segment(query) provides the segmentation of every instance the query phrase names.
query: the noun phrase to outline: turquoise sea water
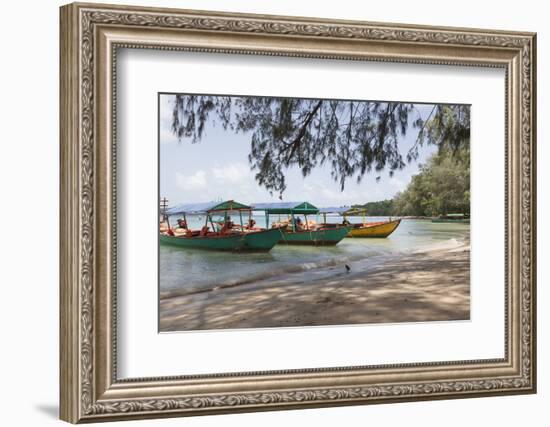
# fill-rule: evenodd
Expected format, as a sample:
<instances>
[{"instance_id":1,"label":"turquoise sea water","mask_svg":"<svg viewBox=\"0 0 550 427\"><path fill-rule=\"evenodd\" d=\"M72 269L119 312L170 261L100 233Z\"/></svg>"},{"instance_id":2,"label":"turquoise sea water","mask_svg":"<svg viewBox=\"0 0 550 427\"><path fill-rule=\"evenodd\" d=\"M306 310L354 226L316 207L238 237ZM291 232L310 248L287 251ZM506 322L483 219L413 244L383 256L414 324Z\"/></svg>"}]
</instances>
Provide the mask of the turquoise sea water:
<instances>
[{"instance_id":1,"label":"turquoise sea water","mask_svg":"<svg viewBox=\"0 0 550 427\"><path fill-rule=\"evenodd\" d=\"M469 237L470 224L434 223L428 220L420 220L404 219L396 230L387 238L378 239L366 238L345 238L335 247L320 247L276 245L269 253L231 253L195 250L159 245L159 265L160 291L191 291L215 288L219 286L253 282L268 277L275 277L294 272L301 272L325 266L343 266L348 261L364 260L364 262L376 264L388 255L408 253L448 241L462 241ZM191 217L187 219L191 228L200 228L204 223L204 218ZM254 217L260 227L265 225L265 218L261 217ZM327 221L340 222L342 217L327 217ZM379 221L387 218L377 217L368 217L367 221ZM362 218L349 217L351 222L361 222ZM238 218L233 217L233 221L238 222ZM175 224L174 218L170 223Z\"/></svg>"}]
</instances>

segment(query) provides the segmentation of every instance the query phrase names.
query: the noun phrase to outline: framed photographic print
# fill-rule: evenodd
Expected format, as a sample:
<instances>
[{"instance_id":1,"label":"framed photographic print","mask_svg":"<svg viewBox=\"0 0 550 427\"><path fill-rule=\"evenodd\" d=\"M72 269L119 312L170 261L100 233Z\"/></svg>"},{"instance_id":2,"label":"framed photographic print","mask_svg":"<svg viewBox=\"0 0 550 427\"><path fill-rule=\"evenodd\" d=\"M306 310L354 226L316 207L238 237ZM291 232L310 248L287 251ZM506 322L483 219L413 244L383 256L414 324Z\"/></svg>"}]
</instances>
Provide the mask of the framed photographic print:
<instances>
[{"instance_id":1,"label":"framed photographic print","mask_svg":"<svg viewBox=\"0 0 550 427\"><path fill-rule=\"evenodd\" d=\"M528 393L536 392L535 181L535 34L527 33L87 4L70 4L61 9L61 418L72 423L113 420Z\"/></svg>"}]
</instances>

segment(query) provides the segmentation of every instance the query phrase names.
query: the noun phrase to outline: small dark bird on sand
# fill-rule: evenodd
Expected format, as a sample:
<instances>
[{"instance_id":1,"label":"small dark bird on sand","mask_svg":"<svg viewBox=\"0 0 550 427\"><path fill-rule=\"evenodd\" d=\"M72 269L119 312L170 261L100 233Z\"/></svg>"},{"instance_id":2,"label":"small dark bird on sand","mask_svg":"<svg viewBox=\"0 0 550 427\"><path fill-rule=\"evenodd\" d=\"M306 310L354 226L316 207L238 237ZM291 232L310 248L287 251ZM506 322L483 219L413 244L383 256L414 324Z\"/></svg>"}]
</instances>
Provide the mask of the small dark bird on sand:
<instances>
[{"instance_id":1,"label":"small dark bird on sand","mask_svg":"<svg viewBox=\"0 0 550 427\"><path fill-rule=\"evenodd\" d=\"M345 264L346 272L349 273L351 269L351 267L349 265Z\"/></svg>"}]
</instances>

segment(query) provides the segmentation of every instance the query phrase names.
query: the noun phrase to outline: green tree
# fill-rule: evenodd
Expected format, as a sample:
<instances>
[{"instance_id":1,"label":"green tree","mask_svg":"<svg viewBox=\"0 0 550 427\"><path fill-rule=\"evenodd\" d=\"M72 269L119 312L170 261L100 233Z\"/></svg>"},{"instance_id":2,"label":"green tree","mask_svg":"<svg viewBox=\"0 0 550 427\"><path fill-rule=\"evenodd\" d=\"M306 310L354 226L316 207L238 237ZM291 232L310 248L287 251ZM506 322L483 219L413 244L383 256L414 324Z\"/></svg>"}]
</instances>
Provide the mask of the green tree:
<instances>
[{"instance_id":1,"label":"green tree","mask_svg":"<svg viewBox=\"0 0 550 427\"><path fill-rule=\"evenodd\" d=\"M180 141L188 140L195 144L200 141L208 124L220 123L226 130L250 135L250 152L248 158L252 170L256 171L256 181L271 192L277 192L281 196L286 189L285 172L289 167L298 167L305 178L315 168L325 164L330 166L332 178L344 189L346 180L354 177L359 183L366 173L388 170L390 175L405 165L404 155L399 148L400 137L405 135L409 127L409 122L419 131L415 145L405 155L407 161L417 158L419 148L424 143L459 147L469 140L470 127L469 118L469 106L435 106L428 120L423 120L414 104L408 103L260 97L241 97L198 95L176 95L172 119L172 131Z\"/></svg>"},{"instance_id":2,"label":"green tree","mask_svg":"<svg viewBox=\"0 0 550 427\"><path fill-rule=\"evenodd\" d=\"M372 202L368 202L363 205L359 205L353 206L359 208L364 208L366 212L369 216L389 216L393 215L394 207L394 203L393 199L389 199L385 200Z\"/></svg>"},{"instance_id":3,"label":"green tree","mask_svg":"<svg viewBox=\"0 0 550 427\"><path fill-rule=\"evenodd\" d=\"M393 211L395 215L425 216L433 216L450 213L470 213L470 156L469 145L455 150L451 147L443 149L431 157L425 165L421 166L419 173L413 177L406 190L396 195L393 204Z\"/></svg>"}]
</instances>

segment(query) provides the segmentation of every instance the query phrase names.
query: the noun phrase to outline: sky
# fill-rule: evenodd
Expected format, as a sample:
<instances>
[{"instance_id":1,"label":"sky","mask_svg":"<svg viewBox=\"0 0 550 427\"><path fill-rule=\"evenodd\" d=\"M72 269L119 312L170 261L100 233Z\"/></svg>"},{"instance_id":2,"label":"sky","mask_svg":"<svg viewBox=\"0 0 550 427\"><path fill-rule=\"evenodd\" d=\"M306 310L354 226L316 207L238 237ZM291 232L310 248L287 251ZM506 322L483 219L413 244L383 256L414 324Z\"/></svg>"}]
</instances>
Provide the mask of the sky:
<instances>
[{"instance_id":1,"label":"sky","mask_svg":"<svg viewBox=\"0 0 550 427\"><path fill-rule=\"evenodd\" d=\"M255 171L251 170L247 158L250 148L250 134L236 134L231 131L224 131L221 125L207 127L201 140L194 144L189 140L179 140L170 130L175 95L161 94L159 98L159 136L160 198L166 197L171 205L183 203L206 202L216 200L235 200L245 204L280 201L278 193L272 195L257 183L254 177ZM331 178L329 165L317 167L305 179L297 168L288 169L285 174L287 188L283 194L282 201L307 201L318 207L344 206L388 199L406 188L412 176L418 173L420 165L438 149L434 146L423 146L420 150L418 159L406 165L404 169L395 171L391 178L388 170L366 174L358 185L355 179L347 179L344 191L340 191L340 185ZM401 136L399 145L404 155L416 140L418 131L410 126L405 136ZM416 104L417 108L423 118L427 118L432 110L433 104ZM380 176L380 180L376 181L376 176Z\"/></svg>"}]
</instances>

